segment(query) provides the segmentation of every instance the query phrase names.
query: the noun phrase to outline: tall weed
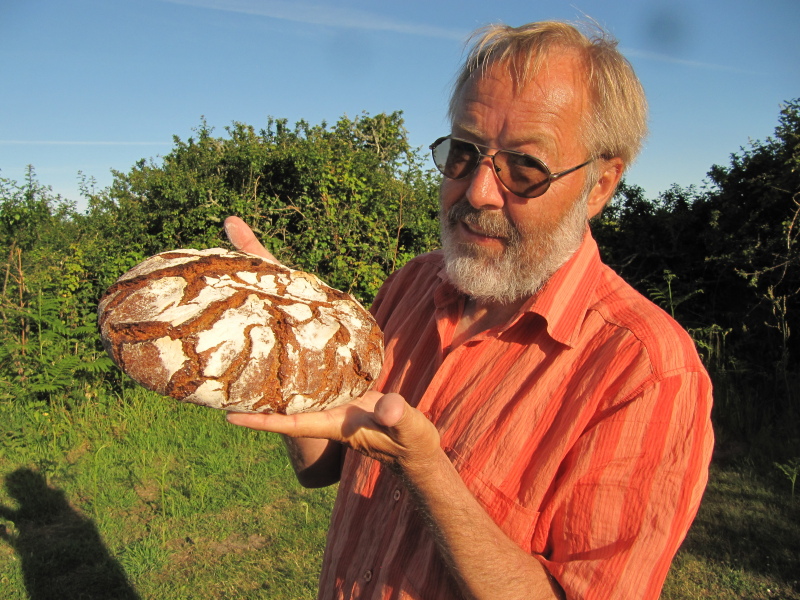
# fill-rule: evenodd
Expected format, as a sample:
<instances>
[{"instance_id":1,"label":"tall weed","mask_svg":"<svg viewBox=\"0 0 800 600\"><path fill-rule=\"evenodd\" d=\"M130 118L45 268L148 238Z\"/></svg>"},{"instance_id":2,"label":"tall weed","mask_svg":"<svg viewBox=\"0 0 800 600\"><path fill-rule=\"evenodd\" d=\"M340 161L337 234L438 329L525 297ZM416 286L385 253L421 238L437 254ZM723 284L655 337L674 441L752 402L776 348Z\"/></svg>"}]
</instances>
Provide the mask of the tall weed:
<instances>
[{"instance_id":1,"label":"tall weed","mask_svg":"<svg viewBox=\"0 0 800 600\"><path fill-rule=\"evenodd\" d=\"M109 358L98 350L98 336L93 313L82 312L71 326L62 318L63 300L38 292L30 306L21 306L2 298L2 308L4 319L2 326L4 334L0 340L0 399L14 399L18 401L32 401L52 398L56 394L73 393L82 388L86 391L93 387L99 376L111 370L114 365Z\"/></svg>"}]
</instances>

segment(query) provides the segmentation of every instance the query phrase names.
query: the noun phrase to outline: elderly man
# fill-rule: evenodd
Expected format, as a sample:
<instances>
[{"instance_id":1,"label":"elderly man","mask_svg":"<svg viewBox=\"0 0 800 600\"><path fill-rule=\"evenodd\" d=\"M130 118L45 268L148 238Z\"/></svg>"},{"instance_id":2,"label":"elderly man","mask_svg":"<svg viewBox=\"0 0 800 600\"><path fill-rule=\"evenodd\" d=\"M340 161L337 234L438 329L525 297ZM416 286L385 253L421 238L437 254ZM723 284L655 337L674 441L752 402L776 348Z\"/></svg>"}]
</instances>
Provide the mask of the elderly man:
<instances>
[{"instance_id":1,"label":"elderly man","mask_svg":"<svg viewBox=\"0 0 800 600\"><path fill-rule=\"evenodd\" d=\"M451 133L432 144L433 158L444 176L441 186L442 251L418 257L388 279L371 308L386 336L386 362L374 390L350 405L311 415L229 415L231 423L284 434L296 472L302 484L315 487L340 481L320 582L320 598L491 598L657 598L670 563L697 510L706 481L712 444L710 383L689 337L672 319L633 290L602 263L587 224L608 203L624 171L636 155L645 131L646 103L633 71L608 38L590 39L569 25L547 22L513 28L498 25L482 31L456 83L450 107ZM227 223L229 239L243 250L267 254L242 222L232 217Z\"/></svg>"}]
</instances>

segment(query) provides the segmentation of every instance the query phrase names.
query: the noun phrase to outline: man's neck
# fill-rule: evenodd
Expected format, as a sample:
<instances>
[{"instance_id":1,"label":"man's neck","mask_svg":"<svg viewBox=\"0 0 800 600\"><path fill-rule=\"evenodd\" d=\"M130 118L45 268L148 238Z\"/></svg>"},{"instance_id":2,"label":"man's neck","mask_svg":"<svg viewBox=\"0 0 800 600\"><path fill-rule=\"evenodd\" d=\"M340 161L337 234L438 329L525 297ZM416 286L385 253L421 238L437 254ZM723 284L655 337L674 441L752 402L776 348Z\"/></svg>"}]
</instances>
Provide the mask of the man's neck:
<instances>
[{"instance_id":1,"label":"man's neck","mask_svg":"<svg viewBox=\"0 0 800 600\"><path fill-rule=\"evenodd\" d=\"M466 301L463 313L454 333L452 346L456 347L479 334L506 323L516 314L526 300L525 298L509 303L503 303L481 300L468 297Z\"/></svg>"}]
</instances>

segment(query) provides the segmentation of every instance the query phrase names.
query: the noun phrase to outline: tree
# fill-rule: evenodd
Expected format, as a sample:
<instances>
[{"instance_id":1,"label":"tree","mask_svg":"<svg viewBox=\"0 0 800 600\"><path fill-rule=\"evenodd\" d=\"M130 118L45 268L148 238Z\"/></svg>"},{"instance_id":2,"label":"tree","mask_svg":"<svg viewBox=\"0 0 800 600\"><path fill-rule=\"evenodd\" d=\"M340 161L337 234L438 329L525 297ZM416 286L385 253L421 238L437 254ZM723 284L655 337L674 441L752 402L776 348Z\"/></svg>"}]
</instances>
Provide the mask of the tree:
<instances>
[{"instance_id":1,"label":"tree","mask_svg":"<svg viewBox=\"0 0 800 600\"><path fill-rule=\"evenodd\" d=\"M5 179L0 179L0 267L4 273L0 298L0 400L21 401L32 398L49 398L53 392L87 393L97 382L96 374L110 368L111 364L102 351L96 333L93 294L82 234L82 220L75 210L74 203L65 200L37 181L33 169L29 168L25 182L22 186Z\"/></svg>"},{"instance_id":2,"label":"tree","mask_svg":"<svg viewBox=\"0 0 800 600\"><path fill-rule=\"evenodd\" d=\"M642 188L622 181L611 204L591 226L601 249L604 260L637 289L658 303L687 327L702 327L706 319L695 300L687 302L702 292L703 282L698 264L702 265L703 250L698 243L698 232L703 228L692 208L701 196L694 187L684 188L674 185L654 200L647 199Z\"/></svg>"},{"instance_id":3,"label":"tree","mask_svg":"<svg viewBox=\"0 0 800 600\"><path fill-rule=\"evenodd\" d=\"M329 283L369 303L382 282L392 271L417 254L431 249L437 243L435 182L418 152L410 148L400 113L354 118L342 117L333 128L300 122L291 130L285 120L272 120L258 134L253 127L238 122L226 129L228 138L216 138L204 121L196 131L197 137L184 142L176 137L174 149L159 163L139 161L128 174L116 173L110 194L113 204L136 225L126 225L138 231L144 254L190 246L206 247L223 243L221 228L224 217L235 213L250 223L276 255L289 264L317 273Z\"/></svg>"},{"instance_id":4,"label":"tree","mask_svg":"<svg viewBox=\"0 0 800 600\"><path fill-rule=\"evenodd\" d=\"M783 107L775 136L732 155L730 167L713 166L709 174L714 188L697 208L707 223L705 241L709 279L713 282L715 293L712 302L706 308L708 316L732 329L731 342L739 358L738 368L747 374L764 396L775 400L766 403L771 414L765 420L797 419L800 415L800 395L797 391L799 371L797 365L800 354L800 250L798 235L800 220L800 101L793 100Z\"/></svg>"},{"instance_id":5,"label":"tree","mask_svg":"<svg viewBox=\"0 0 800 600\"><path fill-rule=\"evenodd\" d=\"M654 200L646 199L640 187L621 185L614 202L593 227L606 259L639 290L661 304L691 331L716 383L715 419L735 432L752 435L797 422L800 417L799 370L800 343L800 247L797 240L800 227L800 102L794 99L783 107L774 138L755 143L731 156L731 166L714 166L709 173L710 184L703 190L673 186Z\"/></svg>"}]
</instances>

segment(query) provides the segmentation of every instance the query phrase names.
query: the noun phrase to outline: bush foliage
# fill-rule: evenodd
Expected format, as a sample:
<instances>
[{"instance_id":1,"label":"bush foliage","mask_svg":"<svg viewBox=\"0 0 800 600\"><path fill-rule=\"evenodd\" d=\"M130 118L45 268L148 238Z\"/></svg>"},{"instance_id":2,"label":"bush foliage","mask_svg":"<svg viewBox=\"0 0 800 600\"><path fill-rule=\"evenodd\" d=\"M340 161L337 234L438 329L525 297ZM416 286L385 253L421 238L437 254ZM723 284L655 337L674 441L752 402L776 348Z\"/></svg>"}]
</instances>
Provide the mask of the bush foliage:
<instances>
[{"instance_id":1,"label":"bush foliage","mask_svg":"<svg viewBox=\"0 0 800 600\"><path fill-rule=\"evenodd\" d=\"M654 200L646 200L640 187L622 185L617 199L594 229L608 261L637 288L667 309L691 332L715 381L715 421L734 435L750 439L780 437L786 439L796 455L800 451L797 425L800 420L800 336L800 327L800 101L795 100L784 105L774 136L731 155L730 166L712 166L706 189L672 187Z\"/></svg>"},{"instance_id":2,"label":"bush foliage","mask_svg":"<svg viewBox=\"0 0 800 600\"><path fill-rule=\"evenodd\" d=\"M0 178L0 266L3 270L0 335L0 401L46 401L53 393L65 393L77 402L100 389L127 385L102 352L94 324L96 304L101 294L119 275L148 256L167 249L227 245L221 228L225 217L234 213L249 222L275 255L288 264L312 272L369 304L385 277L414 256L438 246L437 178L427 166L425 153L409 145L400 113L342 118L333 126L270 119L263 130L235 122L220 137L203 121L187 141L175 137L172 150L160 160L139 160L127 173L115 172L112 186L97 193L84 188L89 207L82 212L38 182L32 168L23 184ZM784 105L774 137L732 153L730 166L712 166L704 188L674 186L654 199L645 198L642 188L623 182L613 203L592 225L606 260L643 293L672 313L692 334L716 383L715 421L728 432L754 440L794 432L789 445L798 454L799 383L800 247L800 99Z\"/></svg>"}]
</instances>

